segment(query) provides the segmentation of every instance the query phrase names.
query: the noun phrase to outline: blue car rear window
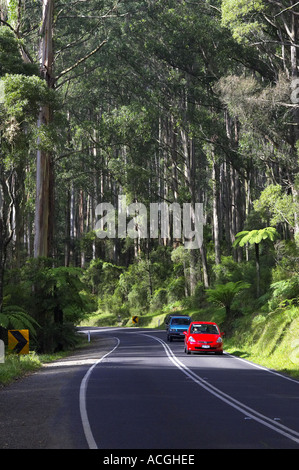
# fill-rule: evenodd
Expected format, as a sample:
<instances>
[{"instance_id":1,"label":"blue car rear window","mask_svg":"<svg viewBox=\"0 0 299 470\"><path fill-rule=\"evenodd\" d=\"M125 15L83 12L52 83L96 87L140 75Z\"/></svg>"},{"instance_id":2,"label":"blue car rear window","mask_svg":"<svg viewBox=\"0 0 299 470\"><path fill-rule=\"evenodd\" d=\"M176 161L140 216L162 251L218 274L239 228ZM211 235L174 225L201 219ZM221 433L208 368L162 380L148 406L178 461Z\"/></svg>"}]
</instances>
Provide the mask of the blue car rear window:
<instances>
[{"instance_id":1,"label":"blue car rear window","mask_svg":"<svg viewBox=\"0 0 299 470\"><path fill-rule=\"evenodd\" d=\"M171 320L171 324L174 325L189 325L190 321L190 319L186 318L174 318Z\"/></svg>"}]
</instances>

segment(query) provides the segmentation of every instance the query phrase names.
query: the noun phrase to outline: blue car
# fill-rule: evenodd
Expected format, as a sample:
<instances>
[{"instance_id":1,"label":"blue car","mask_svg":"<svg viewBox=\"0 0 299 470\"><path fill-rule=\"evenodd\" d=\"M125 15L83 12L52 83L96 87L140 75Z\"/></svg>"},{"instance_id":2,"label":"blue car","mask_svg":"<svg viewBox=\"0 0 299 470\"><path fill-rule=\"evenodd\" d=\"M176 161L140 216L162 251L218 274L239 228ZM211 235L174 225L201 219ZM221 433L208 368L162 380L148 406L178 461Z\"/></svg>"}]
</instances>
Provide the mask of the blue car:
<instances>
[{"instance_id":1,"label":"blue car","mask_svg":"<svg viewBox=\"0 0 299 470\"><path fill-rule=\"evenodd\" d=\"M191 317L185 316L181 316L177 315L179 316L172 316L168 325L167 332L167 340L171 342L174 339L184 339L184 334L188 329L189 325L191 321Z\"/></svg>"}]
</instances>

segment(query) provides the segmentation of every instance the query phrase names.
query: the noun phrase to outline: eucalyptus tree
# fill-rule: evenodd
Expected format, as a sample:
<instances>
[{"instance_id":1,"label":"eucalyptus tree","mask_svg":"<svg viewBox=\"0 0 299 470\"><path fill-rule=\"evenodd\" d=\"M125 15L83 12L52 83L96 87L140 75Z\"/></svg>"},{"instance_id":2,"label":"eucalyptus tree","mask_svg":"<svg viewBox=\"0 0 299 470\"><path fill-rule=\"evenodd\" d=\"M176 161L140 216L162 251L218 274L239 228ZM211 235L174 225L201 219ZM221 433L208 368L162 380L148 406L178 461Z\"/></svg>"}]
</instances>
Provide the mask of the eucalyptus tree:
<instances>
[{"instance_id":1,"label":"eucalyptus tree","mask_svg":"<svg viewBox=\"0 0 299 470\"><path fill-rule=\"evenodd\" d=\"M20 234L22 230L21 226L24 221L24 206L25 202L24 191L25 170L28 162L29 147L32 143L36 128L35 124L40 106L52 101L53 97L48 91L44 83L37 75L37 69L31 65L24 63L19 52L20 43L8 28L0 27L0 60L3 65L0 69L0 114L1 118L0 131L0 246L0 310L2 305L3 289L3 277L8 245L14 237L14 247L17 259L20 248ZM9 58L2 62L3 57Z\"/></svg>"},{"instance_id":2,"label":"eucalyptus tree","mask_svg":"<svg viewBox=\"0 0 299 470\"><path fill-rule=\"evenodd\" d=\"M45 81L49 89L56 90L79 76L89 72L86 66L90 58L94 56L106 44L109 33L109 26L105 21L117 16L118 1L111 1L100 2L94 1L72 2L48 0L43 0L40 5L33 1L26 2L22 1L16 3L8 0L2 3L2 23L11 29L23 42L26 46L26 61L32 61L39 65L40 75ZM50 104L41 107L38 122L39 133L38 140L36 175L35 239L35 256L49 256L52 252L53 237L55 173L54 166L54 156L55 150L44 144L48 134L52 132L52 125L55 113ZM37 51L34 45L33 38L38 38L39 46ZM55 33L55 42L53 38ZM30 44L26 43L27 39Z\"/></svg>"},{"instance_id":3,"label":"eucalyptus tree","mask_svg":"<svg viewBox=\"0 0 299 470\"><path fill-rule=\"evenodd\" d=\"M222 0L222 18L223 24L231 29L235 38L239 41L248 43L257 48L264 57L270 59L269 66L271 66L274 73L278 79L278 72L281 68L287 73L290 78L295 79L298 77L298 39L299 29L298 20L299 16L298 9L298 2L295 0L285 0L271 1L261 0L257 1L251 0Z\"/></svg>"},{"instance_id":4,"label":"eucalyptus tree","mask_svg":"<svg viewBox=\"0 0 299 470\"><path fill-rule=\"evenodd\" d=\"M258 51L259 56L272 72L272 78L268 76L252 74L246 77L229 77L224 85L223 89L230 87L228 102L232 113L245 118L242 123L244 139L243 148L251 146L251 151L258 149L259 157L264 163L265 169L272 184L282 184L286 192L291 191L294 204L298 204L298 186L294 176L298 171L297 143L299 138L299 105L297 97L299 73L298 47L299 43L299 20L298 3L294 0L270 1L262 0L258 1L228 0L222 0L222 23L231 30L233 35L239 43L246 44ZM295 222L295 236L299 229L297 212L294 212ZM254 148L249 144L249 140L260 143ZM255 134L250 137L251 132Z\"/></svg>"},{"instance_id":5,"label":"eucalyptus tree","mask_svg":"<svg viewBox=\"0 0 299 470\"><path fill-rule=\"evenodd\" d=\"M225 249L229 255L236 232L240 232L254 200L269 182L283 184L295 193L294 172L296 165L293 127L294 107L288 100L287 85L293 73L294 43L287 38L292 19L296 17L294 8L279 10L279 3L235 1L178 2L174 0L81 1L53 0L2 1L1 23L22 41L18 43L24 63L38 64L40 76L57 101L44 101L39 111L37 138L37 192L35 212L35 256L52 254L60 260L65 248L65 265L80 263L83 267L87 258L100 255L128 265L139 249L148 253L152 246L169 242L162 240L110 240L100 243L92 232L96 203L108 201L116 206L118 195L125 194L130 202L192 202L203 202L207 218L204 241L200 253L190 252L190 292L199 278L207 288L210 283L206 250L211 246L214 250L212 258L218 264ZM191 275L200 265L199 277ZM180 241L171 239L170 244L175 247ZM240 261L240 249L233 252Z\"/></svg>"},{"instance_id":6,"label":"eucalyptus tree","mask_svg":"<svg viewBox=\"0 0 299 470\"><path fill-rule=\"evenodd\" d=\"M210 174L206 171L207 163L205 144L214 142L218 159L222 152L220 134L225 138L225 132L221 118L221 106L212 90L212 86L220 76L225 65L223 60L224 44L231 42L230 35L224 32L219 24L219 12L208 3L195 5L182 2L167 1L150 3L134 15L133 21L124 21L121 32L120 57L130 68L135 87L142 83L145 91L139 95L138 102L147 109L156 109L156 124L153 131L159 147L151 159L151 168L156 170L155 180L158 188L158 200L185 202L203 201L209 210L209 188L208 181ZM205 286L209 285L205 248L204 244L201 248L201 258ZM218 132L220 139L214 139Z\"/></svg>"}]
</instances>

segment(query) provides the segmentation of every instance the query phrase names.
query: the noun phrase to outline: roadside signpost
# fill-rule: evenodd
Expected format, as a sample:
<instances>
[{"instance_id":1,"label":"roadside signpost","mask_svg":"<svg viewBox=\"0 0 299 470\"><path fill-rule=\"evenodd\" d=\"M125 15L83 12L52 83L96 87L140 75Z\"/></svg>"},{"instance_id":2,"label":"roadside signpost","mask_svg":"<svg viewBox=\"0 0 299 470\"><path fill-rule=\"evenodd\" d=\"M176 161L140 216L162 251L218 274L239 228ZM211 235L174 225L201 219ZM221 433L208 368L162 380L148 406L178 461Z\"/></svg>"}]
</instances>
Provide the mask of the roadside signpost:
<instances>
[{"instance_id":1,"label":"roadside signpost","mask_svg":"<svg viewBox=\"0 0 299 470\"><path fill-rule=\"evenodd\" d=\"M0 342L0 363L4 363L5 359L5 346L3 341L1 339Z\"/></svg>"},{"instance_id":2,"label":"roadside signpost","mask_svg":"<svg viewBox=\"0 0 299 470\"><path fill-rule=\"evenodd\" d=\"M20 355L21 354L29 354L29 330L8 330L8 348L11 352L15 352Z\"/></svg>"}]
</instances>

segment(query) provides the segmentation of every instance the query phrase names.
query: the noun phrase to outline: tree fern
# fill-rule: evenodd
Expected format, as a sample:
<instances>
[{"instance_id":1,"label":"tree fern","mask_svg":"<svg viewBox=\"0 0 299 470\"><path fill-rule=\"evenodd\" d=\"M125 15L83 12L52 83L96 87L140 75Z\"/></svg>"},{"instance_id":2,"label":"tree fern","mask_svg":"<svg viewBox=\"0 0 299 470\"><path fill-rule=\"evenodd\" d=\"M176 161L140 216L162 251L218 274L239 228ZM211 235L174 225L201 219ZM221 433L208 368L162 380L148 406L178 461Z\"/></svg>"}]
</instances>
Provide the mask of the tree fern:
<instances>
[{"instance_id":1,"label":"tree fern","mask_svg":"<svg viewBox=\"0 0 299 470\"><path fill-rule=\"evenodd\" d=\"M0 326L7 329L9 328L14 329L29 329L32 334L36 336L36 329L40 326L32 316L25 312L25 310L18 306L11 305L9 306L4 306L0 315Z\"/></svg>"},{"instance_id":2,"label":"tree fern","mask_svg":"<svg viewBox=\"0 0 299 470\"><path fill-rule=\"evenodd\" d=\"M228 316L230 312L231 305L235 297L241 290L249 288L250 284L243 281L239 281L237 282L229 282L225 284L221 284L217 285L214 289L208 289L207 292L208 300L217 304L221 306L225 307Z\"/></svg>"},{"instance_id":3,"label":"tree fern","mask_svg":"<svg viewBox=\"0 0 299 470\"><path fill-rule=\"evenodd\" d=\"M268 240L274 241L279 235L277 231L274 227L267 227L258 230L244 231L238 232L235 236L235 240L233 244L233 248L238 246L243 247L247 243L255 246L256 267L257 281L257 297L261 296L260 295L260 272L259 249L259 245L262 240L270 239Z\"/></svg>"}]
</instances>

